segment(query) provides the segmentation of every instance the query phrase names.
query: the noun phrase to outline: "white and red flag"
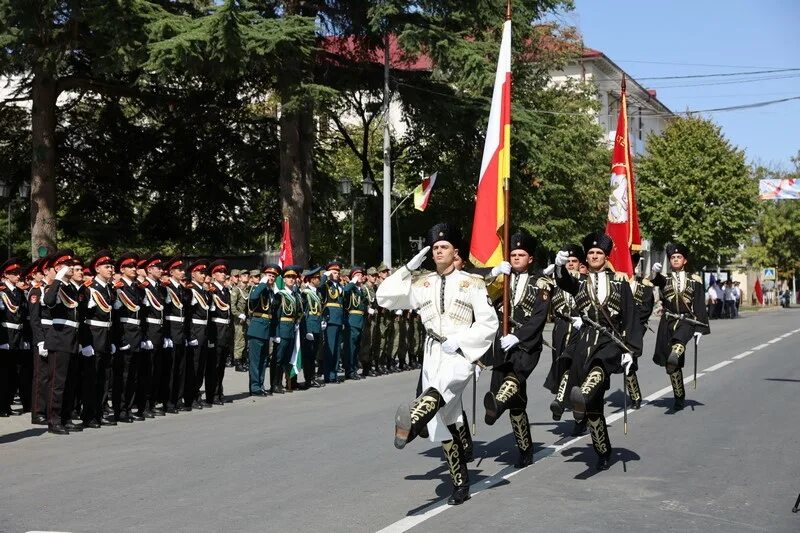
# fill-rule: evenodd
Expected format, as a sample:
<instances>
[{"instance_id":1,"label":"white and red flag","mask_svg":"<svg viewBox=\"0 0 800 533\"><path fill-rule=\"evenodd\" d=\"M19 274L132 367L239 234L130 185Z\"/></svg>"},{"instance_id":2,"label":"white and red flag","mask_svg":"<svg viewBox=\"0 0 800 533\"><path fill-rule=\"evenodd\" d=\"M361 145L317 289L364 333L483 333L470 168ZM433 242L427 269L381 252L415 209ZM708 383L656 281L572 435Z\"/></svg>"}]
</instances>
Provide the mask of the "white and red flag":
<instances>
[{"instance_id":1,"label":"white and red flag","mask_svg":"<svg viewBox=\"0 0 800 533\"><path fill-rule=\"evenodd\" d=\"M427 207L431 192L439 172L436 172L428 177L423 179L422 183L415 188L414 193L414 204L416 209L423 212Z\"/></svg>"},{"instance_id":2,"label":"white and red flag","mask_svg":"<svg viewBox=\"0 0 800 533\"><path fill-rule=\"evenodd\" d=\"M500 234L505 221L505 209L504 186L506 180L510 178L511 87L511 20L506 20L504 24L491 107L476 198L476 202L470 248L470 260L477 266L495 266L503 260L503 245Z\"/></svg>"}]
</instances>

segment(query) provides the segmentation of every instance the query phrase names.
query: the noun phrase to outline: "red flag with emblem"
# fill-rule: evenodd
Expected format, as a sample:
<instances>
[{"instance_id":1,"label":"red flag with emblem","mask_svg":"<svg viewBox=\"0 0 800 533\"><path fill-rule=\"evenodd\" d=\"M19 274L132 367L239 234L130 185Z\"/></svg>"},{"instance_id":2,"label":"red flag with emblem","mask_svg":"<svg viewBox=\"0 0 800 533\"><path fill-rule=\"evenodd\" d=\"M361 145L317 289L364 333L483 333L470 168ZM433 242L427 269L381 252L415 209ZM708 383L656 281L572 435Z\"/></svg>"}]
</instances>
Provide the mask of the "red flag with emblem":
<instances>
[{"instance_id":1,"label":"red flag with emblem","mask_svg":"<svg viewBox=\"0 0 800 533\"><path fill-rule=\"evenodd\" d=\"M283 233L279 258L279 266L283 268L294 263L290 229L288 218L284 218L283 223Z\"/></svg>"},{"instance_id":2,"label":"red flag with emblem","mask_svg":"<svg viewBox=\"0 0 800 533\"><path fill-rule=\"evenodd\" d=\"M626 107L626 90L624 77L621 88L619 113L612 157L611 193L609 197L609 207L606 232L612 239L614 244L609 260L617 272L625 272L629 277L633 275L633 266L630 255L632 251L637 251L641 249L641 241L636 200L634 175L630 152L630 148Z\"/></svg>"}]
</instances>

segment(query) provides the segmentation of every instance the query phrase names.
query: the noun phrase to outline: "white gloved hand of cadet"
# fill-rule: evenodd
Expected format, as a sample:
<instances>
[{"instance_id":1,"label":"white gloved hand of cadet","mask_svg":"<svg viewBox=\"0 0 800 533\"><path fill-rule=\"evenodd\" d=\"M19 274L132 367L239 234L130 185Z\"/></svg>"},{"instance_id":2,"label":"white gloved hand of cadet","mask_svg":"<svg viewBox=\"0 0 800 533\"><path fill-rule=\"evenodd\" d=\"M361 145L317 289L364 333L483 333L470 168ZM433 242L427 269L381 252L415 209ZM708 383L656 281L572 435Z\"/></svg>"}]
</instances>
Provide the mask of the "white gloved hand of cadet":
<instances>
[{"instance_id":1,"label":"white gloved hand of cadet","mask_svg":"<svg viewBox=\"0 0 800 533\"><path fill-rule=\"evenodd\" d=\"M492 268L491 272L491 276L495 277L501 274L508 275L511 273L511 264L506 261L502 261L500 264Z\"/></svg>"},{"instance_id":2,"label":"white gloved hand of cadet","mask_svg":"<svg viewBox=\"0 0 800 533\"><path fill-rule=\"evenodd\" d=\"M571 323L572 321L572 325L576 330L580 330L583 324L582 318L580 317L570 317Z\"/></svg>"},{"instance_id":3,"label":"white gloved hand of cadet","mask_svg":"<svg viewBox=\"0 0 800 533\"><path fill-rule=\"evenodd\" d=\"M441 346L442 351L447 354L456 354L459 348L459 344L456 340L448 339L442 343Z\"/></svg>"},{"instance_id":4,"label":"white gloved hand of cadet","mask_svg":"<svg viewBox=\"0 0 800 533\"><path fill-rule=\"evenodd\" d=\"M114 344L112 344L111 347L111 353L112 355L116 353L117 349L116 345Z\"/></svg>"},{"instance_id":5,"label":"white gloved hand of cadet","mask_svg":"<svg viewBox=\"0 0 800 533\"><path fill-rule=\"evenodd\" d=\"M413 258L406 264L406 268L411 271L416 270L421 266L430 250L430 246L426 246Z\"/></svg>"},{"instance_id":6,"label":"white gloved hand of cadet","mask_svg":"<svg viewBox=\"0 0 800 533\"><path fill-rule=\"evenodd\" d=\"M520 342L519 338L515 335L509 334L500 338L500 344L502 349L507 352L514 346Z\"/></svg>"},{"instance_id":7,"label":"white gloved hand of cadet","mask_svg":"<svg viewBox=\"0 0 800 533\"><path fill-rule=\"evenodd\" d=\"M661 263L656 262L652 265L651 270L651 277L653 277L657 274L658 274L662 271L663 267Z\"/></svg>"},{"instance_id":8,"label":"white gloved hand of cadet","mask_svg":"<svg viewBox=\"0 0 800 533\"><path fill-rule=\"evenodd\" d=\"M80 351L82 355L86 357L90 357L94 355L94 351L92 345L87 345L89 346L82 347Z\"/></svg>"},{"instance_id":9,"label":"white gloved hand of cadet","mask_svg":"<svg viewBox=\"0 0 800 533\"><path fill-rule=\"evenodd\" d=\"M310 333L306 333L305 338L310 341L313 341L314 339L314 334L309 332Z\"/></svg>"},{"instance_id":10,"label":"white gloved hand of cadet","mask_svg":"<svg viewBox=\"0 0 800 533\"><path fill-rule=\"evenodd\" d=\"M622 356L621 360L621 364L624 368L625 372L625 375L629 375L629 369L633 362L633 357L631 353L623 353Z\"/></svg>"},{"instance_id":11,"label":"white gloved hand of cadet","mask_svg":"<svg viewBox=\"0 0 800 533\"><path fill-rule=\"evenodd\" d=\"M562 250L557 253L557 254L555 258L555 265L558 266L563 266L567 264L569 257L569 252Z\"/></svg>"},{"instance_id":12,"label":"white gloved hand of cadet","mask_svg":"<svg viewBox=\"0 0 800 533\"><path fill-rule=\"evenodd\" d=\"M239 319L244 322L246 319L246 315L242 313L238 315L238 317Z\"/></svg>"},{"instance_id":13,"label":"white gloved hand of cadet","mask_svg":"<svg viewBox=\"0 0 800 533\"><path fill-rule=\"evenodd\" d=\"M259 284L268 284L268 280L269 281L266 275L265 275L261 277L259 281Z\"/></svg>"},{"instance_id":14,"label":"white gloved hand of cadet","mask_svg":"<svg viewBox=\"0 0 800 533\"><path fill-rule=\"evenodd\" d=\"M165 337L163 340L162 347L162 349L166 349L170 347L170 339L169 339Z\"/></svg>"},{"instance_id":15,"label":"white gloved hand of cadet","mask_svg":"<svg viewBox=\"0 0 800 533\"><path fill-rule=\"evenodd\" d=\"M66 266L62 266L57 273L55 279L56 279L63 282L64 278L72 269L71 267Z\"/></svg>"},{"instance_id":16,"label":"white gloved hand of cadet","mask_svg":"<svg viewBox=\"0 0 800 533\"><path fill-rule=\"evenodd\" d=\"M374 308L370 307L368 310L369 315L373 315L376 314L376 310Z\"/></svg>"},{"instance_id":17,"label":"white gloved hand of cadet","mask_svg":"<svg viewBox=\"0 0 800 533\"><path fill-rule=\"evenodd\" d=\"M274 344L280 344L281 340L281 338L279 337L274 337L271 339Z\"/></svg>"},{"instance_id":18,"label":"white gloved hand of cadet","mask_svg":"<svg viewBox=\"0 0 800 533\"><path fill-rule=\"evenodd\" d=\"M694 334L695 340L695 344L698 345L703 335L702 333L696 332Z\"/></svg>"},{"instance_id":19,"label":"white gloved hand of cadet","mask_svg":"<svg viewBox=\"0 0 800 533\"><path fill-rule=\"evenodd\" d=\"M10 345L7 343L3 343L5 344L0 344L0 350L10 350Z\"/></svg>"},{"instance_id":20,"label":"white gloved hand of cadet","mask_svg":"<svg viewBox=\"0 0 800 533\"><path fill-rule=\"evenodd\" d=\"M326 321L322 321L321 324L321 330L325 331L327 327L327 323Z\"/></svg>"},{"instance_id":21,"label":"white gloved hand of cadet","mask_svg":"<svg viewBox=\"0 0 800 533\"><path fill-rule=\"evenodd\" d=\"M552 265L548 265L543 271L544 276L548 276L552 274L555 269L555 264L550 264Z\"/></svg>"},{"instance_id":22,"label":"white gloved hand of cadet","mask_svg":"<svg viewBox=\"0 0 800 533\"><path fill-rule=\"evenodd\" d=\"M42 342L37 343L38 352L40 356L45 357L47 357L48 353L48 352L44 347L44 341L40 341Z\"/></svg>"},{"instance_id":23,"label":"white gloved hand of cadet","mask_svg":"<svg viewBox=\"0 0 800 533\"><path fill-rule=\"evenodd\" d=\"M199 342L198 339L192 339L188 341L188 346L190 346L194 347L199 346Z\"/></svg>"}]
</instances>

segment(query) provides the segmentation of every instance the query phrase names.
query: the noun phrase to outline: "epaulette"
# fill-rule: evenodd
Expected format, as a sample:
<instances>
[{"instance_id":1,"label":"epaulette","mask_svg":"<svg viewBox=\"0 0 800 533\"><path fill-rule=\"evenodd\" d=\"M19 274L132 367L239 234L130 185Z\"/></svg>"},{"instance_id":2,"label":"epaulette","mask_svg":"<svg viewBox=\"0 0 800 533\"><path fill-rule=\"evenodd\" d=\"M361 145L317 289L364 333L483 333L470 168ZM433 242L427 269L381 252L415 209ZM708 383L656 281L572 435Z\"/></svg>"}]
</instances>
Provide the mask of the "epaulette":
<instances>
[{"instance_id":1,"label":"epaulette","mask_svg":"<svg viewBox=\"0 0 800 533\"><path fill-rule=\"evenodd\" d=\"M94 280L89 279L85 279L83 284L85 287L89 287L92 285L93 281Z\"/></svg>"},{"instance_id":2,"label":"epaulette","mask_svg":"<svg viewBox=\"0 0 800 533\"><path fill-rule=\"evenodd\" d=\"M616 272L614 275L614 281L621 282L628 282L629 280L627 274L620 272Z\"/></svg>"},{"instance_id":3,"label":"epaulette","mask_svg":"<svg viewBox=\"0 0 800 533\"><path fill-rule=\"evenodd\" d=\"M421 275L416 278L412 278L412 285L415 286L424 286L426 282L427 279L432 277L436 275L436 273L434 272L430 272Z\"/></svg>"},{"instance_id":4,"label":"epaulette","mask_svg":"<svg viewBox=\"0 0 800 533\"><path fill-rule=\"evenodd\" d=\"M536 283L536 287L540 289L552 289L555 285L554 280L548 277L542 276L537 279Z\"/></svg>"},{"instance_id":5,"label":"epaulette","mask_svg":"<svg viewBox=\"0 0 800 533\"><path fill-rule=\"evenodd\" d=\"M139 285L140 288L146 288L150 286L150 284L147 280L140 282Z\"/></svg>"},{"instance_id":6,"label":"epaulette","mask_svg":"<svg viewBox=\"0 0 800 533\"><path fill-rule=\"evenodd\" d=\"M125 283L120 280L121 281L116 281L113 286L115 289L119 289L123 287L124 287Z\"/></svg>"},{"instance_id":7,"label":"epaulette","mask_svg":"<svg viewBox=\"0 0 800 533\"><path fill-rule=\"evenodd\" d=\"M653 285L652 281L648 278L644 277L641 281L642 284L646 286L653 287Z\"/></svg>"},{"instance_id":8,"label":"epaulette","mask_svg":"<svg viewBox=\"0 0 800 533\"><path fill-rule=\"evenodd\" d=\"M702 279L697 275L696 274L692 274L691 277L691 279L699 283L702 283Z\"/></svg>"}]
</instances>

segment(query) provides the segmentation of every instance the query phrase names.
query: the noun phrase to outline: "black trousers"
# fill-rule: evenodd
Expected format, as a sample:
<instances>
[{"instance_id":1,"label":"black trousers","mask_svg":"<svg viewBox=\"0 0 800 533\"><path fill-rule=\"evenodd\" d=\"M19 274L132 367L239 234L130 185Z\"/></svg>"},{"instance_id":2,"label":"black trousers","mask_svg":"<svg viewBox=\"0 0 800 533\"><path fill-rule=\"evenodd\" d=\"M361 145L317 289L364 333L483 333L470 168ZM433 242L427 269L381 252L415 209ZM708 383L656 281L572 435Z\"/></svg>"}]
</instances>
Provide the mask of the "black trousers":
<instances>
[{"instance_id":1,"label":"black trousers","mask_svg":"<svg viewBox=\"0 0 800 533\"><path fill-rule=\"evenodd\" d=\"M85 400L84 405L84 412L83 421L89 421L94 420L99 422L102 417L103 409L108 396L109 390L113 376L112 367L112 360L113 356L109 353L100 353L96 352L93 358L95 366L94 379L94 384L92 388L92 396L91 400Z\"/></svg>"},{"instance_id":2,"label":"black trousers","mask_svg":"<svg viewBox=\"0 0 800 533\"><path fill-rule=\"evenodd\" d=\"M39 417L47 418L48 414L47 406L49 393L50 371L48 358L39 355L38 346L34 346L33 363L32 392L31 414L32 418Z\"/></svg>"},{"instance_id":3,"label":"black trousers","mask_svg":"<svg viewBox=\"0 0 800 533\"><path fill-rule=\"evenodd\" d=\"M133 407L136 395L138 378L137 374L138 368L139 352L134 352L130 350L117 351L113 357L113 373L112 402L115 415L119 416L122 413L129 414Z\"/></svg>"},{"instance_id":4,"label":"black trousers","mask_svg":"<svg viewBox=\"0 0 800 533\"><path fill-rule=\"evenodd\" d=\"M143 350L139 353L138 372L138 380L136 405L138 410L141 411L154 408L156 403L156 396L153 389L157 389L158 381L158 377L160 374L160 361L157 350Z\"/></svg>"},{"instance_id":5,"label":"black trousers","mask_svg":"<svg viewBox=\"0 0 800 533\"><path fill-rule=\"evenodd\" d=\"M186 378L186 360L187 350L182 341L175 343L172 349L172 356L170 378L171 386L169 399L170 401L170 407L177 407L184 397Z\"/></svg>"},{"instance_id":6,"label":"black trousers","mask_svg":"<svg viewBox=\"0 0 800 533\"><path fill-rule=\"evenodd\" d=\"M75 376L77 368L77 354L65 352L50 350L47 359L50 376L47 399L47 418L50 425L59 424L67 421L73 407L74 402ZM72 380L69 379L70 367L72 367ZM69 381L69 387L69 391L67 385ZM64 415L66 410L66 418Z\"/></svg>"},{"instance_id":7,"label":"black trousers","mask_svg":"<svg viewBox=\"0 0 800 533\"><path fill-rule=\"evenodd\" d=\"M154 385L152 389L152 397L155 402L162 404L165 408L171 405L172 374L173 360L173 350L169 348L161 348L156 350L156 356L157 360L154 365Z\"/></svg>"},{"instance_id":8,"label":"black trousers","mask_svg":"<svg viewBox=\"0 0 800 533\"><path fill-rule=\"evenodd\" d=\"M322 351L322 345L323 339L321 333L313 333L314 340L310 340L303 338L302 341L302 359L304 376L306 383L310 383L315 377L315 371L316 363L319 358Z\"/></svg>"},{"instance_id":9,"label":"black trousers","mask_svg":"<svg viewBox=\"0 0 800 533\"><path fill-rule=\"evenodd\" d=\"M222 346L215 344L214 348L207 348L205 382L206 386L205 391L205 395L206 401L210 403L217 399L222 399L223 395L223 382L225 370L226 360L233 348L229 346Z\"/></svg>"},{"instance_id":10,"label":"black trousers","mask_svg":"<svg viewBox=\"0 0 800 533\"><path fill-rule=\"evenodd\" d=\"M204 365L205 359L203 353L203 346L187 346L185 349L185 374L184 401L187 406L191 406L194 402L199 400L199 392L203 379L205 371Z\"/></svg>"},{"instance_id":11,"label":"black trousers","mask_svg":"<svg viewBox=\"0 0 800 533\"><path fill-rule=\"evenodd\" d=\"M16 376L16 381L13 385L13 389L11 395L13 400L14 393L18 392L22 406L22 413L31 411L32 397L33 369L33 352L30 350L14 350L16 358L15 372Z\"/></svg>"},{"instance_id":12,"label":"black trousers","mask_svg":"<svg viewBox=\"0 0 800 533\"><path fill-rule=\"evenodd\" d=\"M11 412L11 406L15 393L15 385L17 381L16 362L16 356L15 351L7 350L0 350L0 412Z\"/></svg>"}]
</instances>

